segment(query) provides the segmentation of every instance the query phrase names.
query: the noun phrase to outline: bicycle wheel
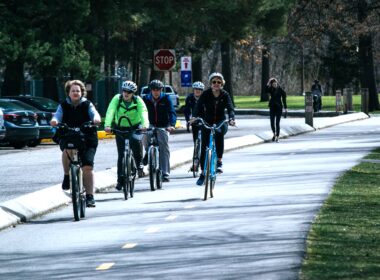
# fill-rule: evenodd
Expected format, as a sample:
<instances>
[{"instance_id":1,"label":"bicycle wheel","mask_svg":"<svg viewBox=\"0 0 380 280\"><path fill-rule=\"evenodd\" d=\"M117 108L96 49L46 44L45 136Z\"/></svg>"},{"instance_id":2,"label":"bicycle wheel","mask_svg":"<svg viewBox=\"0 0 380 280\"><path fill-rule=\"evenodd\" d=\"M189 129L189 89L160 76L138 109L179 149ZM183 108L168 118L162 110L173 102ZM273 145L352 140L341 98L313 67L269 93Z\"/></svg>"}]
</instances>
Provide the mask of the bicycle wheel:
<instances>
[{"instance_id":1,"label":"bicycle wheel","mask_svg":"<svg viewBox=\"0 0 380 280\"><path fill-rule=\"evenodd\" d=\"M152 146L149 151L148 159L149 163L148 162L149 168L149 178L151 191L155 191L156 187L155 185L156 177L156 155L155 150Z\"/></svg>"},{"instance_id":2,"label":"bicycle wheel","mask_svg":"<svg viewBox=\"0 0 380 280\"><path fill-rule=\"evenodd\" d=\"M84 218L85 217L86 207L86 200L85 191L83 185L83 176L82 169L79 169L79 181L80 199L80 218Z\"/></svg>"},{"instance_id":3,"label":"bicycle wheel","mask_svg":"<svg viewBox=\"0 0 380 280\"><path fill-rule=\"evenodd\" d=\"M193 176L194 178L198 177L199 165L200 154L201 148L201 144L199 139L196 139L194 146L193 156L192 167Z\"/></svg>"},{"instance_id":4,"label":"bicycle wheel","mask_svg":"<svg viewBox=\"0 0 380 280\"><path fill-rule=\"evenodd\" d=\"M71 189L73 212L75 221L79 221L80 219L80 199L79 180L79 167L75 165L71 164L70 167L70 173Z\"/></svg>"},{"instance_id":5,"label":"bicycle wheel","mask_svg":"<svg viewBox=\"0 0 380 280\"><path fill-rule=\"evenodd\" d=\"M130 197L133 197L134 193L135 177L136 179L137 170L135 160L133 156L131 158L131 174L129 178L130 186L129 184Z\"/></svg>"},{"instance_id":6,"label":"bicycle wheel","mask_svg":"<svg viewBox=\"0 0 380 280\"><path fill-rule=\"evenodd\" d=\"M205 187L204 196L204 200L207 200L208 194L209 181L211 170L211 150L207 150L206 153L206 157L204 170L206 171L205 180Z\"/></svg>"},{"instance_id":7,"label":"bicycle wheel","mask_svg":"<svg viewBox=\"0 0 380 280\"><path fill-rule=\"evenodd\" d=\"M128 200L129 189L130 185L129 179L131 170L131 158L130 151L127 151L125 154L124 158L125 164L124 174L125 174L124 178L123 191L125 200Z\"/></svg>"},{"instance_id":8,"label":"bicycle wheel","mask_svg":"<svg viewBox=\"0 0 380 280\"><path fill-rule=\"evenodd\" d=\"M215 151L212 154L212 158L210 164L211 162L210 169L210 176L209 180L210 184L209 183L210 192L210 196L212 199L213 195L213 191L215 186L216 180L216 173L217 159Z\"/></svg>"}]
</instances>

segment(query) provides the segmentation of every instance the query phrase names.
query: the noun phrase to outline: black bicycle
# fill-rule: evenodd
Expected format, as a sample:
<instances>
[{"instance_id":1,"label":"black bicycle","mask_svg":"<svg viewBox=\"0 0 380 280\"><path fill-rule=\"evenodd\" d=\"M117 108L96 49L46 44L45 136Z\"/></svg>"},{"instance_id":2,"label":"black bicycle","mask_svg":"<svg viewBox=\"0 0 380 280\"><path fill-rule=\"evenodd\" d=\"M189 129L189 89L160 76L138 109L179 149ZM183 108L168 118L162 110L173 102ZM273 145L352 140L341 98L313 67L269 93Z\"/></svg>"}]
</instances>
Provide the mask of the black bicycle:
<instances>
[{"instance_id":1,"label":"black bicycle","mask_svg":"<svg viewBox=\"0 0 380 280\"><path fill-rule=\"evenodd\" d=\"M162 175L163 177L162 171L160 167L159 160L159 148L157 135L157 131L160 130L167 131L163 128L161 128L153 127L146 130L151 134L150 140L147 151L148 156L149 178L151 191L155 191L157 187L157 189L161 189L162 187Z\"/></svg>"},{"instance_id":2,"label":"black bicycle","mask_svg":"<svg viewBox=\"0 0 380 280\"><path fill-rule=\"evenodd\" d=\"M130 124L130 128L126 128L122 130L116 129L112 129L113 133L123 138L125 142L125 149L123 158L122 163L122 173L121 180L122 178L123 191L125 200L127 200L129 195L133 198L134 192L134 188L137 171L137 167L136 163L130 144L130 138L133 137L140 139L141 134L135 133L139 131L138 129L133 129L129 117L123 116L119 118L118 127L120 127L121 119L127 119L128 123Z\"/></svg>"},{"instance_id":3,"label":"black bicycle","mask_svg":"<svg viewBox=\"0 0 380 280\"><path fill-rule=\"evenodd\" d=\"M225 120L217 125L215 124L211 126L206 123L201 117L196 119L201 123L203 127L210 130L209 143L206 148L205 155L204 169L205 175L205 181L204 200L207 200L208 196L208 191L209 189L211 199L213 196L213 192L215 185L217 174L216 170L217 168L217 158L215 142L215 132L221 129L222 126L229 121Z\"/></svg>"},{"instance_id":4,"label":"black bicycle","mask_svg":"<svg viewBox=\"0 0 380 280\"><path fill-rule=\"evenodd\" d=\"M73 211L75 221L79 221L80 219L85 217L86 203L86 193L85 189L83 185L83 181L82 164L79 151L85 149L85 137L83 131L89 129L93 129L95 126L91 122L87 122L78 127L69 127L67 124L63 123L58 124L57 129L59 133L60 137L60 141L63 141L63 146L70 162L69 167L70 186L72 199Z\"/></svg>"}]
</instances>

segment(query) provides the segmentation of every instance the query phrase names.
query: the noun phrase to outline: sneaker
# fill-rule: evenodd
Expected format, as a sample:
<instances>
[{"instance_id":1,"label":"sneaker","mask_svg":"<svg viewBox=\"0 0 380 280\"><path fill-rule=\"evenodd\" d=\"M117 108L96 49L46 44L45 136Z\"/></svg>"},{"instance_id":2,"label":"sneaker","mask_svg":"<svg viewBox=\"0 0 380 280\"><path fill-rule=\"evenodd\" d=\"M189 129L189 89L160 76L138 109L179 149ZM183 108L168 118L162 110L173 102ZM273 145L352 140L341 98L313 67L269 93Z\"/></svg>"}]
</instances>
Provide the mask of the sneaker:
<instances>
[{"instance_id":1,"label":"sneaker","mask_svg":"<svg viewBox=\"0 0 380 280\"><path fill-rule=\"evenodd\" d=\"M62 189L65 190L69 190L70 188L70 180L69 175L64 175L64 178L62 184Z\"/></svg>"},{"instance_id":2,"label":"sneaker","mask_svg":"<svg viewBox=\"0 0 380 280\"><path fill-rule=\"evenodd\" d=\"M123 184L119 182L118 182L115 188L119 191L121 191L123 187Z\"/></svg>"},{"instance_id":3,"label":"sneaker","mask_svg":"<svg viewBox=\"0 0 380 280\"><path fill-rule=\"evenodd\" d=\"M204 174L201 174L196 183L198 186L202 186L204 182L205 178Z\"/></svg>"},{"instance_id":4,"label":"sneaker","mask_svg":"<svg viewBox=\"0 0 380 280\"><path fill-rule=\"evenodd\" d=\"M148 154L146 153L143 158L142 162L145 167L148 163Z\"/></svg>"},{"instance_id":5,"label":"sneaker","mask_svg":"<svg viewBox=\"0 0 380 280\"><path fill-rule=\"evenodd\" d=\"M142 166L140 167L138 167L138 176L139 178L143 178L145 175L144 171Z\"/></svg>"},{"instance_id":6,"label":"sneaker","mask_svg":"<svg viewBox=\"0 0 380 280\"><path fill-rule=\"evenodd\" d=\"M217 171L216 169L217 173L223 173L223 168L222 170L223 163L218 161L217 164Z\"/></svg>"},{"instance_id":7,"label":"sneaker","mask_svg":"<svg viewBox=\"0 0 380 280\"><path fill-rule=\"evenodd\" d=\"M272 142L274 142L276 138L276 136L273 136L272 138Z\"/></svg>"},{"instance_id":8,"label":"sneaker","mask_svg":"<svg viewBox=\"0 0 380 280\"><path fill-rule=\"evenodd\" d=\"M86 194L86 207L91 207L91 208L96 206L95 203L94 196L91 194Z\"/></svg>"},{"instance_id":9,"label":"sneaker","mask_svg":"<svg viewBox=\"0 0 380 280\"><path fill-rule=\"evenodd\" d=\"M170 181L169 176L170 175L163 175L162 182L169 182Z\"/></svg>"},{"instance_id":10,"label":"sneaker","mask_svg":"<svg viewBox=\"0 0 380 280\"><path fill-rule=\"evenodd\" d=\"M278 142L279 142L279 137L277 135L275 141Z\"/></svg>"}]
</instances>

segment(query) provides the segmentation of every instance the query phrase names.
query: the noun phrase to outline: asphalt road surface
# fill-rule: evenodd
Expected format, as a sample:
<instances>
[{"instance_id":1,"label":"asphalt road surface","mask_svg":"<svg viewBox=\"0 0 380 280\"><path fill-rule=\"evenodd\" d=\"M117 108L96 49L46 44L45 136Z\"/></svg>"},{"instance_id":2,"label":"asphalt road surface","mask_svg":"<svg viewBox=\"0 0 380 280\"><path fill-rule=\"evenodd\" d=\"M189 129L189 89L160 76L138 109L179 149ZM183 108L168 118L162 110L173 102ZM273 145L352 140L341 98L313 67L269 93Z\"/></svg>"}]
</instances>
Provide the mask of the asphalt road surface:
<instances>
[{"instance_id":1,"label":"asphalt road surface","mask_svg":"<svg viewBox=\"0 0 380 280\"><path fill-rule=\"evenodd\" d=\"M22 225L0 232L0 279L266 279L297 279L305 249L305 240L312 221L339 175L359 162L362 157L372 149L379 146L380 130L377 117L366 120L344 124L311 133L285 139L277 143L267 143L227 153L224 157L224 173L217 178L215 197L206 201L202 201L203 188L195 185L195 180L185 166L173 170L171 182L165 184L163 190L150 192L147 179L138 180L134 198L124 202L122 193L112 190L96 195L97 208L88 209L86 219L79 222L73 222L71 205Z\"/></svg>"}]
</instances>

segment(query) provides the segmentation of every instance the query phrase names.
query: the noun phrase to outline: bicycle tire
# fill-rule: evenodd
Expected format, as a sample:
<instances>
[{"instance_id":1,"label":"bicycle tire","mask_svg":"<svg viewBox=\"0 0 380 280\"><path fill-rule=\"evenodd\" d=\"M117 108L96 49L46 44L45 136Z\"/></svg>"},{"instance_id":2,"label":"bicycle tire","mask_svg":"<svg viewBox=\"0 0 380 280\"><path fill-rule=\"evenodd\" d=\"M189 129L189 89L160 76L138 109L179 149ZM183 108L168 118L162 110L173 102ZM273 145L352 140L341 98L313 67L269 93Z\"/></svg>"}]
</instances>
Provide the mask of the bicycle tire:
<instances>
[{"instance_id":1,"label":"bicycle tire","mask_svg":"<svg viewBox=\"0 0 380 280\"><path fill-rule=\"evenodd\" d=\"M133 156L131 158L131 168L130 185L130 189L129 187L130 193L130 197L133 197L134 195L134 190L135 180L137 172L137 170L135 160Z\"/></svg>"},{"instance_id":2,"label":"bicycle tire","mask_svg":"<svg viewBox=\"0 0 380 280\"><path fill-rule=\"evenodd\" d=\"M80 218L84 218L86 213L86 200L85 191L83 185L83 174L81 169L79 169L79 180L80 198Z\"/></svg>"},{"instance_id":3,"label":"bicycle tire","mask_svg":"<svg viewBox=\"0 0 380 280\"><path fill-rule=\"evenodd\" d=\"M130 187L130 183L129 179L131 170L131 158L130 151L127 151L125 154L124 158L125 162L124 177L123 191L125 200L128 200L129 191Z\"/></svg>"},{"instance_id":4,"label":"bicycle tire","mask_svg":"<svg viewBox=\"0 0 380 280\"><path fill-rule=\"evenodd\" d=\"M196 139L194 146L193 157L192 166L193 172L193 176L194 178L198 177L200 153L200 143L199 139Z\"/></svg>"},{"instance_id":5,"label":"bicycle tire","mask_svg":"<svg viewBox=\"0 0 380 280\"><path fill-rule=\"evenodd\" d=\"M204 196L204 200L207 200L208 196L209 178L210 178L211 166L211 150L207 150L206 153L206 157L204 170L206 170L205 179L205 185Z\"/></svg>"},{"instance_id":6,"label":"bicycle tire","mask_svg":"<svg viewBox=\"0 0 380 280\"><path fill-rule=\"evenodd\" d=\"M152 146L149 150L148 160L149 162L149 178L151 191L155 191L156 171L156 157L155 150Z\"/></svg>"},{"instance_id":7,"label":"bicycle tire","mask_svg":"<svg viewBox=\"0 0 380 280\"><path fill-rule=\"evenodd\" d=\"M213 198L213 191L215 186L216 180L216 169L217 163L216 152L212 153L212 156L210 164L210 176L209 180L210 184L209 185L210 193L210 197Z\"/></svg>"},{"instance_id":8,"label":"bicycle tire","mask_svg":"<svg viewBox=\"0 0 380 280\"><path fill-rule=\"evenodd\" d=\"M70 164L70 173L71 189L72 201L74 218L75 222L80 220L80 199L79 180L78 176L79 174L79 167L72 164L71 166Z\"/></svg>"}]
</instances>

